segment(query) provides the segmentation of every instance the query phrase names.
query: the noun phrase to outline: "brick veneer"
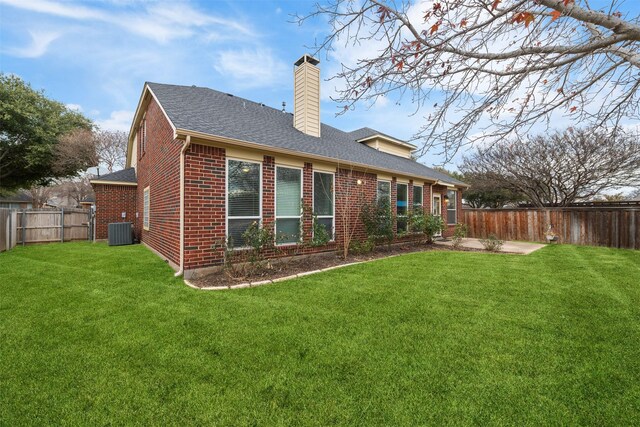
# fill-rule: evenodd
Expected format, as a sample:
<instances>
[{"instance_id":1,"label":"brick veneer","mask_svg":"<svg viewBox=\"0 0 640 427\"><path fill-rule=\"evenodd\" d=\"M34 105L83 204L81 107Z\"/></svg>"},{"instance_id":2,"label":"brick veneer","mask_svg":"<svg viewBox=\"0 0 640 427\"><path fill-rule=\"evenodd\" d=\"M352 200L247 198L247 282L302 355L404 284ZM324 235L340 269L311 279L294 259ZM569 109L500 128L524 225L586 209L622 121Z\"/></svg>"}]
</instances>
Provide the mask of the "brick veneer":
<instances>
[{"instance_id":1,"label":"brick veneer","mask_svg":"<svg viewBox=\"0 0 640 427\"><path fill-rule=\"evenodd\" d=\"M192 144L185 155L185 223L184 236L185 242L184 255L185 269L193 269L198 267L218 264L223 259L224 253L223 245L225 237L225 214L226 210L225 193L226 158L224 149Z\"/></svg>"},{"instance_id":2,"label":"brick veneer","mask_svg":"<svg viewBox=\"0 0 640 427\"><path fill-rule=\"evenodd\" d=\"M108 222L121 221L121 212L127 212L127 219L134 222L137 233L145 243L175 264L179 264L179 160L183 141L173 139L173 131L156 103L152 99L146 112L147 142L145 152L141 152L138 161L138 186L95 185L97 212L97 238L105 238ZM186 271L223 263L226 220L226 149L192 143L185 155L184 210L184 267ZM267 257L312 253L342 249L345 232L351 230L352 239L365 240L366 235L356 207L361 203L375 200L377 192L377 178L376 174L340 168L335 172L335 221L336 241L325 246L319 247L293 245L266 252ZM263 226L273 227L275 219L275 158L265 154L262 163L262 198ZM303 240L308 243L312 239L313 163L305 162L303 170ZM150 186L150 230L141 230L144 189ZM426 212L432 211L431 185L423 184L423 207ZM394 202L397 194L396 177L391 180L391 197ZM408 205L413 205L413 180L408 185ZM461 194L458 191L458 221L462 221ZM433 191L445 195L447 187L434 185ZM446 218L446 201L442 197L442 212ZM444 235L450 235L454 229L450 225ZM409 235L402 240L410 240L416 237ZM396 202L391 208L396 215ZM134 215L139 211L139 219Z\"/></svg>"},{"instance_id":3,"label":"brick veneer","mask_svg":"<svg viewBox=\"0 0 640 427\"><path fill-rule=\"evenodd\" d=\"M95 184L93 185L96 201L96 239L102 240L108 238L108 224L116 222L133 222L135 228L136 222L136 194L137 190L135 186ZM124 211L125 217L121 217Z\"/></svg>"},{"instance_id":4,"label":"brick veneer","mask_svg":"<svg viewBox=\"0 0 640 427\"><path fill-rule=\"evenodd\" d=\"M173 139L174 133L172 128L158 104L152 98L148 105L145 116L147 141L146 150L142 150L140 137L136 138L138 142L137 180L138 178L137 207L139 218L138 229L141 229L143 206L143 189L149 186L150 203L149 230L141 230L141 240L164 256L175 264L179 264L180 182L180 154L184 141Z\"/></svg>"}]
</instances>

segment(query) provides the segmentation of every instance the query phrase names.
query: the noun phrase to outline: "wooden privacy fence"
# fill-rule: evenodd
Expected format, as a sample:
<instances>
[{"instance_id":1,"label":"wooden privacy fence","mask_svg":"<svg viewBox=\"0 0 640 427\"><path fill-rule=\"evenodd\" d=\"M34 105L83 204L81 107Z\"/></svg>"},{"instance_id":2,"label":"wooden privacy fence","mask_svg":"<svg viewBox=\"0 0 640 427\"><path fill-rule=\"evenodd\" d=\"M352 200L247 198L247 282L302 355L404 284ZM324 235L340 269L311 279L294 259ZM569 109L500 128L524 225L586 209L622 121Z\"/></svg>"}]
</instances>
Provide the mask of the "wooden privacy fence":
<instances>
[{"instance_id":1,"label":"wooden privacy fence","mask_svg":"<svg viewBox=\"0 0 640 427\"><path fill-rule=\"evenodd\" d=\"M8 250L12 248L16 245L16 232L17 212L16 210L0 208L0 252Z\"/></svg>"},{"instance_id":2,"label":"wooden privacy fence","mask_svg":"<svg viewBox=\"0 0 640 427\"><path fill-rule=\"evenodd\" d=\"M92 225L91 210L77 209L66 209L33 209L17 211L16 231L18 244L40 243L51 242L60 242L76 240L91 240L92 234Z\"/></svg>"},{"instance_id":3,"label":"wooden privacy fence","mask_svg":"<svg viewBox=\"0 0 640 427\"><path fill-rule=\"evenodd\" d=\"M515 209L464 209L464 221L469 228L469 237L485 238L491 233L504 240L519 240L541 242L546 242L547 229L550 223L553 231L558 235L558 242L564 243L634 249L640 249L640 209L636 208L604 207L573 207L575 208Z\"/></svg>"}]
</instances>

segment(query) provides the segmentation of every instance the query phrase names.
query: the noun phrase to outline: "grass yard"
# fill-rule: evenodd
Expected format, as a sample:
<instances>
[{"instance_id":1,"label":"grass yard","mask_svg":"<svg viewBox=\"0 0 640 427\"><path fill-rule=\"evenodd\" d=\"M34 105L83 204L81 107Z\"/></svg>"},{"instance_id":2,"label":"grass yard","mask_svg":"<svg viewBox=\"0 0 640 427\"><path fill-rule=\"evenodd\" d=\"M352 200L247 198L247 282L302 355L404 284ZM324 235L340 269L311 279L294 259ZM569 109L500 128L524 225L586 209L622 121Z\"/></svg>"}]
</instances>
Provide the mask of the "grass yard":
<instances>
[{"instance_id":1,"label":"grass yard","mask_svg":"<svg viewBox=\"0 0 640 427\"><path fill-rule=\"evenodd\" d=\"M552 245L529 256L444 252L416 253L252 289L217 292L196 291L183 285L170 268L142 246L110 247L103 244L69 243L16 248L0 255L0 425L90 424L343 425L483 424L548 425L640 425L640 251Z\"/></svg>"}]
</instances>

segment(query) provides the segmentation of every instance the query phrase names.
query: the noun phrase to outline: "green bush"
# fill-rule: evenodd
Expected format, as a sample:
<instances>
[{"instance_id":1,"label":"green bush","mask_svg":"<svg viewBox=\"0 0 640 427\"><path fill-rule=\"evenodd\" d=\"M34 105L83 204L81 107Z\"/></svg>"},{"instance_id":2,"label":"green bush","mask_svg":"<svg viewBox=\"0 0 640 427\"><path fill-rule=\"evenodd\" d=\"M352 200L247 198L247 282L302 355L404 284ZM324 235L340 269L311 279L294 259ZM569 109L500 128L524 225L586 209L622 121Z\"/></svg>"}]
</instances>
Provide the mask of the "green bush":
<instances>
[{"instance_id":1,"label":"green bush","mask_svg":"<svg viewBox=\"0 0 640 427\"><path fill-rule=\"evenodd\" d=\"M319 223L317 219L317 215L314 214L312 222L313 229L313 233L310 245L314 247L326 245L331 239L330 231L326 229L326 227Z\"/></svg>"},{"instance_id":2,"label":"green bush","mask_svg":"<svg viewBox=\"0 0 640 427\"><path fill-rule=\"evenodd\" d=\"M440 234L444 230L445 226L444 220L440 216L436 216L428 213L425 217L423 228L423 232L427 238L428 243L432 243L433 239L436 234Z\"/></svg>"},{"instance_id":3,"label":"green bush","mask_svg":"<svg viewBox=\"0 0 640 427\"><path fill-rule=\"evenodd\" d=\"M372 252L375 248L375 242L373 238L368 238L363 241L356 240L352 240L349 245L349 252L355 255L359 255L366 254Z\"/></svg>"},{"instance_id":4,"label":"green bush","mask_svg":"<svg viewBox=\"0 0 640 427\"><path fill-rule=\"evenodd\" d=\"M382 200L372 203L365 203L362 208L360 215L360 218L364 226L368 238L378 241L386 241L390 244L394 237L394 216L392 212L390 204L387 200Z\"/></svg>"},{"instance_id":5,"label":"green bush","mask_svg":"<svg viewBox=\"0 0 640 427\"><path fill-rule=\"evenodd\" d=\"M456 249L460 248L463 239L467 236L468 232L468 226L465 224L459 223L455 225L455 227L452 242L454 248Z\"/></svg>"}]
</instances>

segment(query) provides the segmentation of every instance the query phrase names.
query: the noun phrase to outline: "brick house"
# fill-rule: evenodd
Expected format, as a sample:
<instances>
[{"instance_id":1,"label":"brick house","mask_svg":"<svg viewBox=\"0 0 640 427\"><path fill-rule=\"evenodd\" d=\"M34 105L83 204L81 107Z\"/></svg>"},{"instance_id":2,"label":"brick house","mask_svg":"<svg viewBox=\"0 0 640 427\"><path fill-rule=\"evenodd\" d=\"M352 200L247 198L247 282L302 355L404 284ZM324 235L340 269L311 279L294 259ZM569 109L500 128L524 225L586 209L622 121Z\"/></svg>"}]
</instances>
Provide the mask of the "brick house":
<instances>
[{"instance_id":1,"label":"brick house","mask_svg":"<svg viewBox=\"0 0 640 427\"><path fill-rule=\"evenodd\" d=\"M108 222L132 221L136 237L171 264L180 273L190 274L197 269L222 264L225 252L217 244L231 236L235 246L242 247L242 233L254 222L274 227L276 236L285 236L276 243L296 254L334 250L342 244L346 226L355 231L354 238L365 239L363 227L353 206L360 201L387 197L398 220L395 227L400 239L406 225L401 219L410 207L443 215L448 225L447 234L462 217L461 191L465 184L411 159L412 145L370 128L344 132L320 122L320 72L315 58L305 55L294 64L294 113L288 113L225 93L202 87L145 83L131 128L126 169L92 180L96 198L96 238L106 239ZM318 248L300 244L312 238L313 219L329 233L332 241Z\"/></svg>"}]
</instances>

